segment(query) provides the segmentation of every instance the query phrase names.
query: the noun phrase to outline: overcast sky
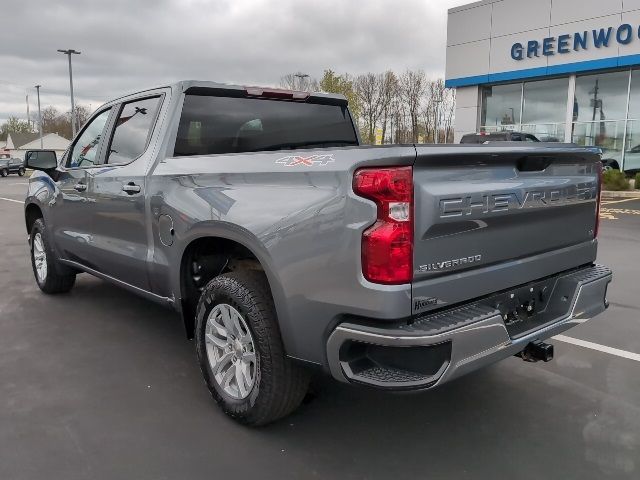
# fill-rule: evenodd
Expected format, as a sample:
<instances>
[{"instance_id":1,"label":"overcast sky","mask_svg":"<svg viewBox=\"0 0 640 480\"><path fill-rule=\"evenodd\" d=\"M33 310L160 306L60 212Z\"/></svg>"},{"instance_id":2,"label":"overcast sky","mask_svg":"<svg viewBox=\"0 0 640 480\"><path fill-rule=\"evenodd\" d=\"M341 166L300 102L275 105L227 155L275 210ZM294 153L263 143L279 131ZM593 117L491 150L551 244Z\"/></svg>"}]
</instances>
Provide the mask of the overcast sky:
<instances>
[{"instance_id":1,"label":"overcast sky","mask_svg":"<svg viewBox=\"0 0 640 480\"><path fill-rule=\"evenodd\" d=\"M55 50L72 48L81 51L81 55L73 57L74 87L77 102L96 108L102 103L121 94L182 79L196 79L256 85L277 85L282 74L301 71L319 78L327 67L339 72L360 73L371 71L422 69L432 76L442 76L444 72L446 33L446 12L449 7L465 4L468 0L100 0L3 0L0 30L0 122L11 116L26 118L25 95L29 95L32 115L37 111L34 85L41 84L41 107L53 105L62 110L70 109L67 58Z\"/></svg>"}]
</instances>

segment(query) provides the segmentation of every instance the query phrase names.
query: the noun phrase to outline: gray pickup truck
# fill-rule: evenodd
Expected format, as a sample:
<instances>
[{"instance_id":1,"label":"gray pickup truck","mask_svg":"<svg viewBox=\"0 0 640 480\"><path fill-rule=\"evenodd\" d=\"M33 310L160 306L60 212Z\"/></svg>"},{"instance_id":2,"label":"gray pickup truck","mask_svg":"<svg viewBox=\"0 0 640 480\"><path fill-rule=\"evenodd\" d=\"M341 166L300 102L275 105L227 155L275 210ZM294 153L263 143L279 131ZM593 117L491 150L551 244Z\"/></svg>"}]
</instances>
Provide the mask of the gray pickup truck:
<instances>
[{"instance_id":1,"label":"gray pickup truck","mask_svg":"<svg viewBox=\"0 0 640 480\"><path fill-rule=\"evenodd\" d=\"M289 414L303 401L312 371L324 371L340 381L394 391L429 389L508 356L518 355L528 361L549 360L554 352L545 340L604 311L611 271L596 262L601 163L597 151L568 145L525 144L361 146L344 97L190 81L122 97L99 108L59 160L52 151L28 151L27 166L37 171L30 178L24 209L34 274L41 291L50 294L70 291L79 272L92 274L178 311L194 344L206 385L226 413L245 424L262 425Z\"/></svg>"}]
</instances>

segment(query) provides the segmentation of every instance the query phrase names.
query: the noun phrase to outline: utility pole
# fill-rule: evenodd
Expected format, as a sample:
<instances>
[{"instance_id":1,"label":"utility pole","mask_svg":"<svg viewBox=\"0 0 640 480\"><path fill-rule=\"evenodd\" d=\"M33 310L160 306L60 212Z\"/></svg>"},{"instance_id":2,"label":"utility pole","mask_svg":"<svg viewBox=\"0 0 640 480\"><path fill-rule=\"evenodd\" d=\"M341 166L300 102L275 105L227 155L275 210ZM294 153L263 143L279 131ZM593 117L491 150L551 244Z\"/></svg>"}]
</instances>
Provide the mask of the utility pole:
<instances>
[{"instance_id":1,"label":"utility pole","mask_svg":"<svg viewBox=\"0 0 640 480\"><path fill-rule=\"evenodd\" d=\"M40 100L40 85L36 85L35 87L37 91L38 114L39 125L40 141L40 146L42 150L43 148L43 129L41 113Z\"/></svg>"},{"instance_id":2,"label":"utility pole","mask_svg":"<svg viewBox=\"0 0 640 480\"><path fill-rule=\"evenodd\" d=\"M30 113L29 100L29 96L30 95L26 94L26 104L27 116L27 120L30 130L31 128L31 122Z\"/></svg>"},{"instance_id":3,"label":"utility pole","mask_svg":"<svg viewBox=\"0 0 640 480\"><path fill-rule=\"evenodd\" d=\"M439 143L439 132L440 110L440 105L443 101L442 94L436 94L434 99L435 107L435 134L434 143L437 144Z\"/></svg>"},{"instance_id":4,"label":"utility pole","mask_svg":"<svg viewBox=\"0 0 640 480\"><path fill-rule=\"evenodd\" d=\"M77 128L76 125L76 119L74 98L73 85L71 54L81 54L81 52L71 49L63 50L65 49L58 49L57 51L64 54L68 56L69 78L70 84L71 106L71 116L72 136L75 136Z\"/></svg>"}]
</instances>

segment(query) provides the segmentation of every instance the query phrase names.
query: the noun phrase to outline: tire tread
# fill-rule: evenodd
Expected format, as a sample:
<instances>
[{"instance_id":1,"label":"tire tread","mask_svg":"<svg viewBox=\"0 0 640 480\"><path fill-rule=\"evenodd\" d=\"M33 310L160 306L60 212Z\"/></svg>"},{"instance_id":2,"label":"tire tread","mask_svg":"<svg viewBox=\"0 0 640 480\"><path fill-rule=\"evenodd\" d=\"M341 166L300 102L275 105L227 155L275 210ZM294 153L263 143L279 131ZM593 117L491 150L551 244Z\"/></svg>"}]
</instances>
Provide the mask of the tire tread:
<instances>
[{"instance_id":1,"label":"tire tread","mask_svg":"<svg viewBox=\"0 0 640 480\"><path fill-rule=\"evenodd\" d=\"M239 299L240 305L247 309L247 315L252 327L255 341L260 351L260 368L259 383L256 387L260 389L258 397L253 405L249 409L240 408L228 402L209 384L210 391L228 415L245 424L256 426L270 423L291 413L302 403L308 388L309 378L308 372L287 358L285 352L276 318L275 308L266 277L263 272L252 270L241 270L221 275L210 281L203 291L197 308L199 331L206 320L204 316L205 304L215 297L216 292L225 292L229 297ZM200 351L199 357L204 374L207 367L203 362L207 362L206 352L203 359ZM259 319L262 321L254 321L250 319ZM198 334L196 342L200 342Z\"/></svg>"}]
</instances>

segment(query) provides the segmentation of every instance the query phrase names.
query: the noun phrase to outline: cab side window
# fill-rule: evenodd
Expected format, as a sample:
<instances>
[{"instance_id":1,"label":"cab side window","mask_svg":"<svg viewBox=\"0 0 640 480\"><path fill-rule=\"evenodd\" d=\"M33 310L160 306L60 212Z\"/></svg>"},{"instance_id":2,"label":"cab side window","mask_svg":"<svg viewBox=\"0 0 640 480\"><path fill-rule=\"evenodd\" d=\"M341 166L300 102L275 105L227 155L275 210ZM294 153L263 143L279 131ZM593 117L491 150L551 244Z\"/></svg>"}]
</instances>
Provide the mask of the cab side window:
<instances>
[{"instance_id":1,"label":"cab side window","mask_svg":"<svg viewBox=\"0 0 640 480\"><path fill-rule=\"evenodd\" d=\"M99 159L96 158L101 139L103 138L107 121L111 110L107 109L94 118L85 129L74 145L72 151L68 157L67 164L67 168L88 167L95 166Z\"/></svg>"},{"instance_id":2,"label":"cab side window","mask_svg":"<svg viewBox=\"0 0 640 480\"><path fill-rule=\"evenodd\" d=\"M138 157L145 151L160 102L160 97L154 97L135 101L124 104L117 120L107 159L107 163L115 164L126 163L130 162Z\"/></svg>"}]
</instances>

